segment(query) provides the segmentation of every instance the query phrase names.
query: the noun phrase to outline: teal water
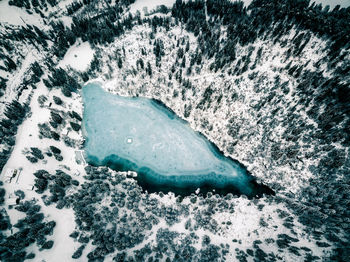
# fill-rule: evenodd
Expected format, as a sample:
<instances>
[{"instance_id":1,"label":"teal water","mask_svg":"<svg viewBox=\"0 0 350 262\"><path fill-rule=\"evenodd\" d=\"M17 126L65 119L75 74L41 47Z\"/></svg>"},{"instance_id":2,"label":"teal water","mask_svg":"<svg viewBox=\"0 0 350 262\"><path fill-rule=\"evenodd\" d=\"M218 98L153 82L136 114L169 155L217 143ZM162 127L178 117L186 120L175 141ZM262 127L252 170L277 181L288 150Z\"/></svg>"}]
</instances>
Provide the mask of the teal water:
<instances>
[{"instance_id":1,"label":"teal water","mask_svg":"<svg viewBox=\"0 0 350 262\"><path fill-rule=\"evenodd\" d=\"M149 192L170 191L183 195L187 195L200 188L205 192L213 190L224 194L230 192L252 196L270 192L267 187L257 184L245 167L238 162L226 157L211 143L201 134L192 130L189 125L160 103L152 99L123 97L111 94L103 90L99 84L93 83L85 85L82 92L84 105L83 124L83 130L85 137L85 154L88 162L93 165L105 165L119 171L125 171L130 170L138 172L137 180L142 187Z\"/></svg>"}]
</instances>

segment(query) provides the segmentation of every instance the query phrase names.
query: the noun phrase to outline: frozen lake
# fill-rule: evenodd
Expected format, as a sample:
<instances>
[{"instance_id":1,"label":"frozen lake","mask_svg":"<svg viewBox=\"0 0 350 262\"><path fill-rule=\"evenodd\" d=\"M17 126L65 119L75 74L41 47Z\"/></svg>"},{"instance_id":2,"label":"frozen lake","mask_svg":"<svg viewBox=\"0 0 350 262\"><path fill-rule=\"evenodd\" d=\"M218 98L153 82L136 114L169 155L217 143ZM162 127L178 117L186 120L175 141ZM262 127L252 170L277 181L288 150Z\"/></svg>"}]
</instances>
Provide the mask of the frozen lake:
<instances>
[{"instance_id":1,"label":"frozen lake","mask_svg":"<svg viewBox=\"0 0 350 262\"><path fill-rule=\"evenodd\" d=\"M225 157L217 150L215 146L199 133L192 130L187 123L179 118L164 106L152 99L123 97L111 94L103 90L99 84L94 83L86 85L83 89L84 112L83 123L83 128L86 139L85 146L85 152L88 162L94 165L106 165L116 170L125 171L130 170L138 172L138 181L144 188L151 192L158 191L166 192L171 191L181 194L189 194L199 187L205 191L215 189L223 193L230 192L252 196L265 192L266 188L256 184L254 178L247 172L246 168L236 161Z\"/></svg>"}]
</instances>

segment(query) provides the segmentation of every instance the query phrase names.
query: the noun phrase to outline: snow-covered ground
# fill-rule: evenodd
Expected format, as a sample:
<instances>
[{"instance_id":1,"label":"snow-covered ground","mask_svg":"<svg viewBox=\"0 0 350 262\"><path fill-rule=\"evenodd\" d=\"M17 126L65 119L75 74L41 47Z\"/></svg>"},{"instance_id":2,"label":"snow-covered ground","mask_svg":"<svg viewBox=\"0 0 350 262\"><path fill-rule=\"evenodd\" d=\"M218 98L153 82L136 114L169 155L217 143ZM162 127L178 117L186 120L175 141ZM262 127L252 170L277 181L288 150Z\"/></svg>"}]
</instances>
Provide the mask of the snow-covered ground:
<instances>
[{"instance_id":1,"label":"snow-covered ground","mask_svg":"<svg viewBox=\"0 0 350 262\"><path fill-rule=\"evenodd\" d=\"M4 0L0 1L0 23L7 23L13 25L25 26L25 24L29 24L38 26L43 25L43 21L41 17L37 14L36 13L30 14L23 9L15 6L11 6L8 4L9 0Z\"/></svg>"},{"instance_id":2,"label":"snow-covered ground","mask_svg":"<svg viewBox=\"0 0 350 262\"><path fill-rule=\"evenodd\" d=\"M175 0L136 0L130 7L130 12L133 14L137 12L138 11L142 14L144 15L153 10L156 9L157 6L163 5L167 7L172 7L175 2Z\"/></svg>"},{"instance_id":3,"label":"snow-covered ground","mask_svg":"<svg viewBox=\"0 0 350 262\"><path fill-rule=\"evenodd\" d=\"M73 179L82 180L73 174L84 173L84 169L83 165L78 165L75 160L74 148L67 147L63 141L55 141L47 138L39 139L38 134L39 134L38 125L40 123L47 122L50 117L50 111L53 109L60 109L60 107L51 102L53 95L58 96L62 96L61 92L57 89L50 91L41 82L33 94L30 105L31 109L31 115L23 123L19 128L16 137L16 143L10 158L4 167L0 177L4 177L6 170L11 169L21 169L21 174L16 182L4 183L4 187L6 191L5 205L12 201L9 197L14 195L14 191L19 190L25 191L26 199L37 198L41 206L41 210L45 215L46 219L53 220L57 223L53 235L49 238L55 241L52 249L39 252L39 248L35 245L31 245L27 251L36 253L38 261L55 262L66 261L70 261L72 255L79 244L68 236L75 229L74 214L73 209L67 209L59 210L52 206L45 206L38 194L29 188L34 185L34 176L31 174L40 169L44 169L53 174L58 170L62 170L72 175ZM62 150L63 162L59 162L53 158L46 157L35 164L29 162L23 153L31 147L37 147L45 153L51 144ZM79 98L76 94L67 105L67 109L74 110L78 112L82 110L81 103ZM9 209L8 213L10 217L11 223L15 223L24 214L14 209ZM44 96L49 99L43 108L38 105L38 96ZM63 130L62 133L66 134L68 130ZM71 170L67 170L63 165L67 166ZM48 106L52 103L51 107Z\"/></svg>"},{"instance_id":4,"label":"snow-covered ground","mask_svg":"<svg viewBox=\"0 0 350 262\"><path fill-rule=\"evenodd\" d=\"M94 50L93 50L88 42L82 42L78 40L73 46L69 48L63 59L62 59L58 65L58 67L60 67L64 68L68 66L69 66L74 69L80 71L85 71L88 67L93 58L94 54Z\"/></svg>"},{"instance_id":5,"label":"snow-covered ground","mask_svg":"<svg viewBox=\"0 0 350 262\"><path fill-rule=\"evenodd\" d=\"M253 0L242 0L242 2L246 5L244 6L249 6ZM232 2L236 2L238 0L231 0Z\"/></svg>"}]
</instances>

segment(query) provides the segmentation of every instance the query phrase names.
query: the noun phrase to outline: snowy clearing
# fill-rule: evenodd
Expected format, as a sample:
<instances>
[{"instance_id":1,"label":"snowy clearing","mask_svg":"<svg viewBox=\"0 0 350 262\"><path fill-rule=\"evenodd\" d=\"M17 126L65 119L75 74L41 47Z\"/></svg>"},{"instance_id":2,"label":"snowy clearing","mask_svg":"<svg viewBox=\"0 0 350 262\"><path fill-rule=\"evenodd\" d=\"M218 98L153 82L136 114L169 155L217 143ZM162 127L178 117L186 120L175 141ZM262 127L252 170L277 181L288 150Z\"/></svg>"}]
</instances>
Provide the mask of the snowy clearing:
<instances>
[{"instance_id":1,"label":"snowy clearing","mask_svg":"<svg viewBox=\"0 0 350 262\"><path fill-rule=\"evenodd\" d=\"M58 66L61 67L65 67L69 66L79 71L85 71L88 67L92 59L94 54L94 50L93 50L88 42L83 42L78 41L76 44L69 48L63 59L59 64Z\"/></svg>"},{"instance_id":2,"label":"snowy clearing","mask_svg":"<svg viewBox=\"0 0 350 262\"><path fill-rule=\"evenodd\" d=\"M130 12L132 13L136 13L136 11L144 12L146 13L150 11L155 9L157 6L164 5L168 7L172 7L175 2L175 0L137 0L135 3L130 6Z\"/></svg>"},{"instance_id":3,"label":"snowy clearing","mask_svg":"<svg viewBox=\"0 0 350 262\"><path fill-rule=\"evenodd\" d=\"M23 19L26 23L38 26L43 25L42 20L38 14L29 14L23 9L19 8L15 6L11 6L8 4L9 0L4 0L0 1L0 23L7 23L12 25L16 25L23 26L26 24L21 20Z\"/></svg>"}]
</instances>

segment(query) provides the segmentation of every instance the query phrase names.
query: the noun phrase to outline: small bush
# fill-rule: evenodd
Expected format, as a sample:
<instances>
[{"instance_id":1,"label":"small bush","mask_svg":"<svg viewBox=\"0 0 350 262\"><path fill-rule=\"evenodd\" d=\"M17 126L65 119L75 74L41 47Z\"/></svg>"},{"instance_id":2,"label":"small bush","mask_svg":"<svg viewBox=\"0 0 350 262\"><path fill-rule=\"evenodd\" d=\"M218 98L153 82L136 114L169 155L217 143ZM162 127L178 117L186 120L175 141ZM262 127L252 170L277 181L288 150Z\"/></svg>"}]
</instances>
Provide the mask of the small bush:
<instances>
[{"instance_id":1,"label":"small bush","mask_svg":"<svg viewBox=\"0 0 350 262\"><path fill-rule=\"evenodd\" d=\"M5 198L4 197L6 192L4 188L0 188L0 205L4 203Z\"/></svg>"},{"instance_id":2,"label":"small bush","mask_svg":"<svg viewBox=\"0 0 350 262\"><path fill-rule=\"evenodd\" d=\"M76 231L75 231L69 235L71 238L77 238L79 235L80 234Z\"/></svg>"},{"instance_id":3,"label":"small bush","mask_svg":"<svg viewBox=\"0 0 350 262\"><path fill-rule=\"evenodd\" d=\"M42 136L46 138L52 138L50 127L45 123L43 124L38 124L39 132L40 135L39 137Z\"/></svg>"},{"instance_id":4,"label":"small bush","mask_svg":"<svg viewBox=\"0 0 350 262\"><path fill-rule=\"evenodd\" d=\"M40 194L44 192L47 188L48 183L46 179L40 178L36 179L35 180L35 184L33 185L37 188L36 192Z\"/></svg>"},{"instance_id":5,"label":"small bush","mask_svg":"<svg viewBox=\"0 0 350 262\"><path fill-rule=\"evenodd\" d=\"M83 249L84 251L85 245L80 246L77 250L76 250L72 256L73 259L77 259L81 257L82 253Z\"/></svg>"},{"instance_id":6,"label":"small bush","mask_svg":"<svg viewBox=\"0 0 350 262\"><path fill-rule=\"evenodd\" d=\"M57 141L60 140L60 135L57 133L53 131L51 131L51 135L53 139Z\"/></svg>"},{"instance_id":7,"label":"small bush","mask_svg":"<svg viewBox=\"0 0 350 262\"><path fill-rule=\"evenodd\" d=\"M54 243L54 241L50 240L46 242L45 242L43 246L41 247L44 249L51 249Z\"/></svg>"},{"instance_id":8,"label":"small bush","mask_svg":"<svg viewBox=\"0 0 350 262\"><path fill-rule=\"evenodd\" d=\"M35 254L33 253L31 253L27 255L26 258L27 259L34 259L35 258Z\"/></svg>"},{"instance_id":9,"label":"small bush","mask_svg":"<svg viewBox=\"0 0 350 262\"><path fill-rule=\"evenodd\" d=\"M64 86L61 88L61 90L64 96L69 97L71 97L72 93L71 95L71 92L68 87Z\"/></svg>"},{"instance_id":10,"label":"small bush","mask_svg":"<svg viewBox=\"0 0 350 262\"><path fill-rule=\"evenodd\" d=\"M54 154L55 159L58 161L63 161L63 156L59 154Z\"/></svg>"},{"instance_id":11,"label":"small bush","mask_svg":"<svg viewBox=\"0 0 350 262\"><path fill-rule=\"evenodd\" d=\"M55 104L60 105L64 104L63 103L62 99L60 97L54 96L53 95L53 100Z\"/></svg>"},{"instance_id":12,"label":"small bush","mask_svg":"<svg viewBox=\"0 0 350 262\"><path fill-rule=\"evenodd\" d=\"M77 132L80 130L81 126L80 125L73 122L70 122L70 124L73 130Z\"/></svg>"},{"instance_id":13,"label":"small bush","mask_svg":"<svg viewBox=\"0 0 350 262\"><path fill-rule=\"evenodd\" d=\"M38 159L34 157L30 156L26 156L27 159L32 163L37 163L38 161Z\"/></svg>"},{"instance_id":14,"label":"small bush","mask_svg":"<svg viewBox=\"0 0 350 262\"><path fill-rule=\"evenodd\" d=\"M63 118L57 113L52 111L50 112L52 120L58 124L61 124L63 122Z\"/></svg>"},{"instance_id":15,"label":"small bush","mask_svg":"<svg viewBox=\"0 0 350 262\"><path fill-rule=\"evenodd\" d=\"M38 178L46 179L51 175L45 170L41 169L39 170L38 170L34 173L33 174L34 176Z\"/></svg>"},{"instance_id":16,"label":"small bush","mask_svg":"<svg viewBox=\"0 0 350 262\"><path fill-rule=\"evenodd\" d=\"M63 200L59 200L57 203L56 207L57 209L61 209L65 207L64 206L66 205L66 202Z\"/></svg>"},{"instance_id":17,"label":"small bush","mask_svg":"<svg viewBox=\"0 0 350 262\"><path fill-rule=\"evenodd\" d=\"M61 154L61 150L58 148L54 146L50 146L50 150L55 154Z\"/></svg>"},{"instance_id":18,"label":"small bush","mask_svg":"<svg viewBox=\"0 0 350 262\"><path fill-rule=\"evenodd\" d=\"M52 127L56 129L58 126L58 124L56 122L52 121L49 122L49 123Z\"/></svg>"},{"instance_id":19,"label":"small bush","mask_svg":"<svg viewBox=\"0 0 350 262\"><path fill-rule=\"evenodd\" d=\"M78 120L78 121L82 121L82 119L80 115L76 112L73 110L70 114L72 118L74 118Z\"/></svg>"},{"instance_id":20,"label":"small bush","mask_svg":"<svg viewBox=\"0 0 350 262\"><path fill-rule=\"evenodd\" d=\"M72 180L71 183L72 185L77 186L79 185L79 181L75 180Z\"/></svg>"},{"instance_id":21,"label":"small bush","mask_svg":"<svg viewBox=\"0 0 350 262\"><path fill-rule=\"evenodd\" d=\"M19 197L20 199L24 199L25 197L25 193L21 190L16 190L15 193L15 195Z\"/></svg>"},{"instance_id":22,"label":"small bush","mask_svg":"<svg viewBox=\"0 0 350 262\"><path fill-rule=\"evenodd\" d=\"M44 160L44 155L43 155L41 150L35 147L31 147L31 154L35 157L42 160L43 158Z\"/></svg>"},{"instance_id":23,"label":"small bush","mask_svg":"<svg viewBox=\"0 0 350 262\"><path fill-rule=\"evenodd\" d=\"M37 100L39 104L40 107L44 107L45 102L47 101L47 97L43 95L40 95Z\"/></svg>"}]
</instances>

